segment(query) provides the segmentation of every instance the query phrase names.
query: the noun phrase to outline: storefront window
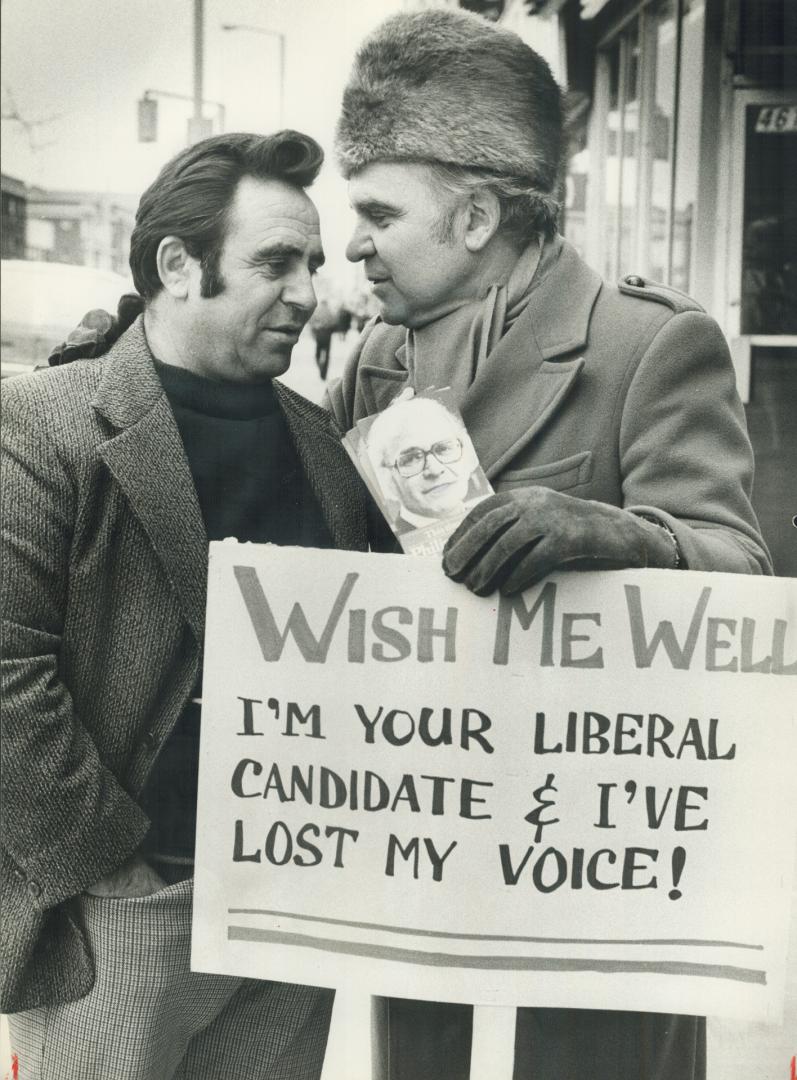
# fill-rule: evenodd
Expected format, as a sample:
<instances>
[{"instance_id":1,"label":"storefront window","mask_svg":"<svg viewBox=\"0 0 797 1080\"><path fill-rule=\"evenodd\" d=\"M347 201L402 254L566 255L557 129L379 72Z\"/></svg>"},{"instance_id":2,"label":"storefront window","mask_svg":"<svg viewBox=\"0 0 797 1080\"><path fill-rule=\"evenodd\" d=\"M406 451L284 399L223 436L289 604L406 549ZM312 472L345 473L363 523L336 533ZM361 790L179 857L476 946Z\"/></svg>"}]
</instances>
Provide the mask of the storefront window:
<instances>
[{"instance_id":1,"label":"storefront window","mask_svg":"<svg viewBox=\"0 0 797 1080\"><path fill-rule=\"evenodd\" d=\"M642 167L649 196L645 226L644 242L639 253L642 272L659 281L666 280L668 266L673 143L672 136L675 111L675 79L677 44L677 5L675 0L663 0L652 7L646 17L647 28L651 41L647 53L652 69L649 75L650 97L646 104L646 128L647 136Z\"/></svg>"},{"instance_id":2,"label":"storefront window","mask_svg":"<svg viewBox=\"0 0 797 1080\"><path fill-rule=\"evenodd\" d=\"M693 287L692 275L695 210L697 200L701 137L701 115L704 51L704 30L705 8L704 0L684 0L681 33L678 122L675 147L676 153L672 233L668 274L662 279L688 293Z\"/></svg>"},{"instance_id":3,"label":"storefront window","mask_svg":"<svg viewBox=\"0 0 797 1080\"><path fill-rule=\"evenodd\" d=\"M747 106L745 120L745 163L742 280L742 334L797 335L797 213L793 193L787 189L797 175L797 105L776 105L754 104Z\"/></svg>"},{"instance_id":4,"label":"storefront window","mask_svg":"<svg viewBox=\"0 0 797 1080\"><path fill-rule=\"evenodd\" d=\"M688 291L691 285L693 229L699 163L704 21L704 0L654 0L639 11L601 50L595 101L606 103L593 114L593 125L603 125L601 136L592 139L590 160L595 162L589 182L597 182L602 193L592 210L601 217L593 231L594 247L588 254L610 281L629 273L638 273ZM584 228L588 236L591 222L585 221Z\"/></svg>"},{"instance_id":5,"label":"storefront window","mask_svg":"<svg viewBox=\"0 0 797 1080\"><path fill-rule=\"evenodd\" d=\"M608 108L603 185L606 210L603 235L604 273L609 279L616 277L634 249L636 229L637 163L639 139L639 89L638 20L634 20L607 50Z\"/></svg>"},{"instance_id":6,"label":"storefront window","mask_svg":"<svg viewBox=\"0 0 797 1080\"><path fill-rule=\"evenodd\" d=\"M620 269L633 263L635 250L637 222L638 166L640 147L639 20L634 20L624 35L622 52L624 83L624 95L622 121L622 148L620 152L620 204L621 208L618 265Z\"/></svg>"},{"instance_id":7,"label":"storefront window","mask_svg":"<svg viewBox=\"0 0 797 1080\"><path fill-rule=\"evenodd\" d=\"M621 141L621 122L622 112L620 92L621 52L621 43L619 39L607 52L606 77L608 81L608 107L606 139L606 156L603 168L605 211L603 241L602 245L604 256L603 275L609 279L616 277L616 258L620 216L619 183L619 149Z\"/></svg>"}]
</instances>

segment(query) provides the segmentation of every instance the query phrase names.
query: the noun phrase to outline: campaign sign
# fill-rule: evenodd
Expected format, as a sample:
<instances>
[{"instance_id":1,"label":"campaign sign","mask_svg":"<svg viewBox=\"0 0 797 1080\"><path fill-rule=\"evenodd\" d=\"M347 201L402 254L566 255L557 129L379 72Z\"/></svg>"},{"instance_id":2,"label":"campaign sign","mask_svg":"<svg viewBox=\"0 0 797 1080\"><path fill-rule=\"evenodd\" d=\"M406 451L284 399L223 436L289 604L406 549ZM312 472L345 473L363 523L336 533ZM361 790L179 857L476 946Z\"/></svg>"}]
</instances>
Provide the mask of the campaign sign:
<instances>
[{"instance_id":1,"label":"campaign sign","mask_svg":"<svg viewBox=\"0 0 797 1080\"><path fill-rule=\"evenodd\" d=\"M517 598L478 598L444 578L438 559L226 543L211 544L203 703L192 964L198 970L368 991L372 994L484 1004L626 1009L777 1019L782 1005L797 799L794 780L797 653L797 580L654 570L554 575Z\"/></svg>"}]
</instances>

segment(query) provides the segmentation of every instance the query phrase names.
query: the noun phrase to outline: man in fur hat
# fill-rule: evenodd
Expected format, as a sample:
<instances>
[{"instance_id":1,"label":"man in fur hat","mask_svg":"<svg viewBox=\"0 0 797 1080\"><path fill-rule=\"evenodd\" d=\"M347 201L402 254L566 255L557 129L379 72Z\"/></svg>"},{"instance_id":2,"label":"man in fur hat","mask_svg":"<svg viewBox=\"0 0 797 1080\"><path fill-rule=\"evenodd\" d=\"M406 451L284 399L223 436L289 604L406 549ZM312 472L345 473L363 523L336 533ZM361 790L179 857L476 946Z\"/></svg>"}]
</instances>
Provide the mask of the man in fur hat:
<instances>
[{"instance_id":1,"label":"man in fur hat","mask_svg":"<svg viewBox=\"0 0 797 1080\"><path fill-rule=\"evenodd\" d=\"M726 345L717 325L687 296L632 276L615 286L604 283L556 231L556 195L562 151L562 96L545 62L515 35L471 15L446 9L400 14L386 21L364 42L354 62L338 125L337 150L357 219L347 257L363 263L380 308L328 403L342 429L384 408L403 390L451 386L495 495L476 506L448 542L442 563L447 574L479 594L520 591L555 569L654 567L753 573L772 572L750 503L753 459ZM569 1080L588 1071L591 1080L697 1080L705 1075L705 1028L703 1019L644 1013L524 1008L519 1014L514 1068L517 1080ZM393 1000L389 1008L390 1080L467 1077L471 1016L467 1007Z\"/></svg>"}]
</instances>

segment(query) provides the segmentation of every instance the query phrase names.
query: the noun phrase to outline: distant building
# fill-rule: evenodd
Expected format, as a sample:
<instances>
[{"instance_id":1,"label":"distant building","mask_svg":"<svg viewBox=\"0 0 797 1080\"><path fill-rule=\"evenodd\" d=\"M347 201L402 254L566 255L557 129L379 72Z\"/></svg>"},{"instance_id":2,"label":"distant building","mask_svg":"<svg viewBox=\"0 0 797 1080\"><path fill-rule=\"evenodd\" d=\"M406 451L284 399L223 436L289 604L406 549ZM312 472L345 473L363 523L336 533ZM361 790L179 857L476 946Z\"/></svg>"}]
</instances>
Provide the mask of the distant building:
<instances>
[{"instance_id":1,"label":"distant building","mask_svg":"<svg viewBox=\"0 0 797 1080\"><path fill-rule=\"evenodd\" d=\"M6 174L0 174L0 187L2 194L2 220L0 232L0 257L7 259L25 258L26 244L27 188L23 182Z\"/></svg>"},{"instance_id":2,"label":"distant building","mask_svg":"<svg viewBox=\"0 0 797 1080\"><path fill-rule=\"evenodd\" d=\"M72 264L113 271L123 275L128 273L129 244L135 217L135 200L132 196L89 192L58 191L30 185L28 193L27 257L31 259Z\"/></svg>"}]
</instances>

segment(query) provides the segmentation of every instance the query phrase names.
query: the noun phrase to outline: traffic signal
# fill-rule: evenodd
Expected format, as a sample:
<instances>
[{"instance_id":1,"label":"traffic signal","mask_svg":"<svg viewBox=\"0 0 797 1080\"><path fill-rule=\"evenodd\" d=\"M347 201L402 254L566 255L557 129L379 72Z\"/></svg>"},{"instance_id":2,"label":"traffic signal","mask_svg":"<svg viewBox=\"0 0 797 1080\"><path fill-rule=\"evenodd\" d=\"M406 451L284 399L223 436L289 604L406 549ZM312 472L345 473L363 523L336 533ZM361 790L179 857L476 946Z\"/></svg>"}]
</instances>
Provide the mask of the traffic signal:
<instances>
[{"instance_id":1,"label":"traffic signal","mask_svg":"<svg viewBox=\"0 0 797 1080\"><path fill-rule=\"evenodd\" d=\"M157 142L158 103L155 98L146 96L138 100L138 142Z\"/></svg>"}]
</instances>

